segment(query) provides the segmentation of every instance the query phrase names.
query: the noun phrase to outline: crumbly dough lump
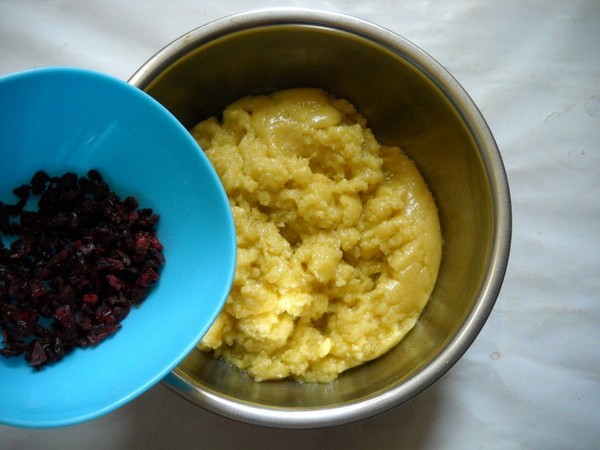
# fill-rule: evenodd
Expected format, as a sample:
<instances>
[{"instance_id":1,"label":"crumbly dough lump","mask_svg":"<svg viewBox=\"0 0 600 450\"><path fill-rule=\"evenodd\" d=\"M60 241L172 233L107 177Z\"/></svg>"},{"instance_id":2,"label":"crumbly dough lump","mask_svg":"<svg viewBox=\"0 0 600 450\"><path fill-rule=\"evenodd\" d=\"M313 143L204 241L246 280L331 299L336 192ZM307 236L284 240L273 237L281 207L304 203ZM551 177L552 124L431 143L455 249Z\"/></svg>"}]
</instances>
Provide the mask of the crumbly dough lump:
<instances>
[{"instance_id":1,"label":"crumbly dough lump","mask_svg":"<svg viewBox=\"0 0 600 450\"><path fill-rule=\"evenodd\" d=\"M238 253L234 283L223 310L199 345L201 350L214 352L258 380L289 378L309 382L328 382L344 371L378 357L397 344L414 325L429 298L435 283L441 258L442 245L439 221L433 198L419 172L399 148L379 145L362 117L349 102L334 98L318 89L290 89L269 95L243 98L226 108L220 120L212 117L193 128L192 133L216 169L228 195L236 224Z\"/></svg>"}]
</instances>

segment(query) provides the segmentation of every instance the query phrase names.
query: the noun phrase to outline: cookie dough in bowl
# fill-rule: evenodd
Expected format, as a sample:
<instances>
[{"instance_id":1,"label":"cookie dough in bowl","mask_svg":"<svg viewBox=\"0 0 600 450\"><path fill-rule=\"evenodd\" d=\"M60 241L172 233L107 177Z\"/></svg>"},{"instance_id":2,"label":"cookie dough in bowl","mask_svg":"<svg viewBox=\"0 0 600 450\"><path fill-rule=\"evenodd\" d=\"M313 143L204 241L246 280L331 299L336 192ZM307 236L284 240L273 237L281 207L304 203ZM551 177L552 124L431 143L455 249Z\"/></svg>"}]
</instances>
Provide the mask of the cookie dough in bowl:
<instances>
[{"instance_id":1,"label":"cookie dough in bowl","mask_svg":"<svg viewBox=\"0 0 600 450\"><path fill-rule=\"evenodd\" d=\"M431 194L416 167L399 148L380 145L367 127L366 121L348 101L336 99L319 89L297 88L266 95L243 98L226 108L221 121L214 117L204 121L192 129L192 133L213 164L223 183L233 209L238 239L238 258L234 284L224 309L198 347L202 350L212 351L258 380L290 378L310 382L329 382L346 370L378 357L397 344L415 324L433 289L441 259L441 231L436 207Z\"/></svg>"},{"instance_id":2,"label":"cookie dough in bowl","mask_svg":"<svg viewBox=\"0 0 600 450\"><path fill-rule=\"evenodd\" d=\"M476 105L443 66L410 42L374 24L338 13L301 9L269 9L235 15L196 28L165 47L138 70L129 81L161 102L190 130L203 121L210 130L200 141L208 155L216 142L229 157L221 162L209 155L232 201L241 251L236 278L224 314L202 344L218 348L207 352L195 348L165 380L166 386L197 405L224 416L254 424L284 428L315 428L345 424L374 416L406 402L435 382L458 361L482 329L500 290L510 250L510 196L502 161L493 137ZM443 252L433 290L412 329L386 353L343 372L330 382L299 382L295 379L334 377L334 373L380 352L360 345L370 331L387 325L386 320L410 315L409 308L381 302L381 311L365 307L378 286L396 290L394 274L412 270L425 282L417 267L435 267L416 258L412 265L408 259L383 254L406 240L405 251L418 242L410 237L415 227L409 224L402 233L393 232L400 217L385 216L386 212L400 213L386 203L388 197L366 197L394 189L394 205L407 204L395 185L378 184L379 170L390 171L389 153L398 156L397 164L409 174L399 148L420 173L435 202L443 243ZM355 153L360 163L345 163L355 144L336 147L331 138L341 127L354 132L353 139L371 140L355 115L339 105L324 108L314 117L316 133L282 119L260 126L256 110L225 132L226 107L246 97L267 97L281 90L315 88L354 105L381 146L375 156L367 150ZM257 146L254 137L259 134L281 135L310 144L295 158L286 146L283 161L276 163L274 150L267 144ZM285 345L300 336L314 349L310 358L287 351ZM362 273L350 284L344 270L360 270L356 262L362 257ZM246 348L259 355L264 341L271 345L267 353L244 360ZM366 235L369 214L380 223L378 229ZM226 351L242 362L242 370L226 357ZM252 364L268 378L258 382ZM415 218L412 207L403 207L407 218ZM382 333L377 338L391 341L391 334ZM345 326L339 326L337 317L348 318ZM249 229L239 231L242 216ZM244 302L232 297L244 290ZM327 306L320 299L325 292L329 297ZM365 319L359 327L351 320ZM297 208L298 218L288 214ZM309 341L308 333L320 339ZM238 150L247 145L245 155ZM290 117L304 116L298 111Z\"/></svg>"}]
</instances>

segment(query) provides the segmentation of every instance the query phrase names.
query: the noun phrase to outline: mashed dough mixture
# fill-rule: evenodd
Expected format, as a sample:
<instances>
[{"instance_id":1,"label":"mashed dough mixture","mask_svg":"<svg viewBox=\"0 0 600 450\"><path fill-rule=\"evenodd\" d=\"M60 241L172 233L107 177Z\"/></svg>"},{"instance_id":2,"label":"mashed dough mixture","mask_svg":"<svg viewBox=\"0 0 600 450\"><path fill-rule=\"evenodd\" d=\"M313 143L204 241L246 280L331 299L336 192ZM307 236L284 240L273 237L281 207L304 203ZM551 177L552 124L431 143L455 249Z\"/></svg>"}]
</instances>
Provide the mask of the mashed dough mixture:
<instances>
[{"instance_id":1,"label":"mashed dough mixture","mask_svg":"<svg viewBox=\"0 0 600 450\"><path fill-rule=\"evenodd\" d=\"M238 239L237 267L233 286L223 311L199 345L200 350L212 351L259 380L290 378L301 381L326 382L334 379L343 371L378 357L397 344L413 326L429 298L437 276L441 255L441 235L436 206L428 189L416 168L399 148L379 145L359 114L347 101L335 99L317 89L291 89L270 95L243 98L225 109L221 122L212 117L196 126L192 133L211 160L223 183L232 206Z\"/></svg>"}]
</instances>

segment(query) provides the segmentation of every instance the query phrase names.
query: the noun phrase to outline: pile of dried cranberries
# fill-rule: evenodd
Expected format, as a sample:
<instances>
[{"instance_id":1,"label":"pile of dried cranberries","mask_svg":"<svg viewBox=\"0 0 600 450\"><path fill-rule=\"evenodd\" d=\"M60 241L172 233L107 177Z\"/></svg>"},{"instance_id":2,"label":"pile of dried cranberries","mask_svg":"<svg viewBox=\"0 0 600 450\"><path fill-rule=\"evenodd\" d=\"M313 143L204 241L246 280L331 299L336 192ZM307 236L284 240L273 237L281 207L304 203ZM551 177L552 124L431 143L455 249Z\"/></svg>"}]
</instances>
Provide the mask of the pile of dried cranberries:
<instances>
[{"instance_id":1,"label":"pile of dried cranberries","mask_svg":"<svg viewBox=\"0 0 600 450\"><path fill-rule=\"evenodd\" d=\"M165 262L162 245L156 237L156 227L159 217L152 209L140 209L134 196L122 200L111 190L98 171L91 170L84 176L68 173L58 177L51 177L43 171L37 172L29 183L13 190L19 199L16 204L0 204L0 324L3 340L0 355L7 357L23 355L36 370L48 363L58 361L72 349L97 344L120 329L122 320L128 315L132 306L139 306L159 278L160 269ZM37 210L27 210L28 200L39 196ZM9 245L4 243L3 238L14 240Z\"/></svg>"}]
</instances>

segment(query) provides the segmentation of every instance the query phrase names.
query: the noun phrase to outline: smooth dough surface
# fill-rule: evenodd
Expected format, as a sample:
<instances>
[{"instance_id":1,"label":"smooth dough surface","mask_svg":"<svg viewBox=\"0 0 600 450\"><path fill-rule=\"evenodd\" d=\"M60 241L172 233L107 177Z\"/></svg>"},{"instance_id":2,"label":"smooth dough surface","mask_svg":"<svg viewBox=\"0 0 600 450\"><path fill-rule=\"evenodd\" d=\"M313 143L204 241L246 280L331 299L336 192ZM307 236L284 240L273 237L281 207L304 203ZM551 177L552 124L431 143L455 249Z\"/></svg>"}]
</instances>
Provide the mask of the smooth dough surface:
<instances>
[{"instance_id":1,"label":"smooth dough surface","mask_svg":"<svg viewBox=\"0 0 600 450\"><path fill-rule=\"evenodd\" d=\"M218 172L230 200L236 226L238 242L237 267L233 286L223 311L198 346L201 350L214 352L258 380L290 378L310 382L325 382L335 379L341 372L378 357L397 344L414 325L430 296L438 273L442 248L440 225L434 200L419 172L399 148L379 145L366 125L366 121L347 101L336 99L317 89L292 89L265 96L246 97L227 107L220 121L213 117L197 125L192 132Z\"/></svg>"}]
</instances>

